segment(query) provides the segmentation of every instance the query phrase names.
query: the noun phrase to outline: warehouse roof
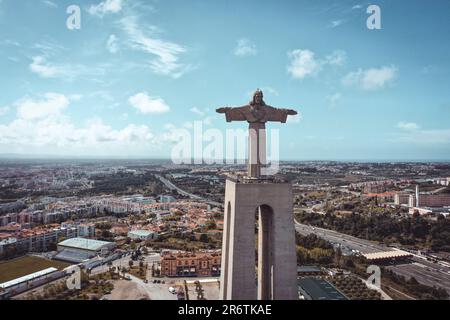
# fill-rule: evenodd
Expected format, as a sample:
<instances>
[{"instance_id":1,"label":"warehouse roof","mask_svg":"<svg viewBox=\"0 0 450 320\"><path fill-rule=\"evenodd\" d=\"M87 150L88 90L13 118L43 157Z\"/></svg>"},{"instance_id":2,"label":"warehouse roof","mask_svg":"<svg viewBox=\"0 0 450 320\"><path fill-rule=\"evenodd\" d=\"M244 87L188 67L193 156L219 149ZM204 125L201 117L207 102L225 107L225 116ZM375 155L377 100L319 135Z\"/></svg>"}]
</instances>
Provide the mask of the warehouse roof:
<instances>
[{"instance_id":1,"label":"warehouse roof","mask_svg":"<svg viewBox=\"0 0 450 320\"><path fill-rule=\"evenodd\" d=\"M87 250L96 251L100 250L103 247L112 244L112 242L109 242L97 240L81 238L71 238L58 243L59 246L69 247L74 248Z\"/></svg>"},{"instance_id":2,"label":"warehouse roof","mask_svg":"<svg viewBox=\"0 0 450 320\"><path fill-rule=\"evenodd\" d=\"M391 251L379 252L363 254L364 257L369 260L376 260L389 259L400 258L404 258L412 256L410 253L400 250L393 250L395 251Z\"/></svg>"}]
</instances>

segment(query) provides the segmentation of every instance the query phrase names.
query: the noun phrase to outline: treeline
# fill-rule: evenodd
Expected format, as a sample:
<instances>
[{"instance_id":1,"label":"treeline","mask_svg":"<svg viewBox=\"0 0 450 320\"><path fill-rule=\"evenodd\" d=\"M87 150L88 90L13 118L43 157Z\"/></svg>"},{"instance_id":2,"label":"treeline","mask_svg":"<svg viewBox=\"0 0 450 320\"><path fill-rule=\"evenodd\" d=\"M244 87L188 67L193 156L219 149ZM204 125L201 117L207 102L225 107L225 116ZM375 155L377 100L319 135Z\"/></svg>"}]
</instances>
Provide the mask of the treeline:
<instances>
[{"instance_id":1,"label":"treeline","mask_svg":"<svg viewBox=\"0 0 450 320\"><path fill-rule=\"evenodd\" d=\"M105 176L105 175L94 176L92 179L94 180L93 188L80 191L78 194L94 195L99 194L124 194L129 193L130 189L137 188L145 188L148 196L155 196L159 194L163 191L163 187L160 181L152 174L148 173L137 175L127 172L119 172L114 174Z\"/></svg>"},{"instance_id":2,"label":"treeline","mask_svg":"<svg viewBox=\"0 0 450 320\"><path fill-rule=\"evenodd\" d=\"M297 256L297 260L298 264L319 264L328 265L332 263L335 255L334 249L330 243L320 238L313 234L310 234L306 236L296 233Z\"/></svg>"},{"instance_id":3,"label":"treeline","mask_svg":"<svg viewBox=\"0 0 450 320\"><path fill-rule=\"evenodd\" d=\"M388 269L384 268L382 273L383 277L387 277L393 282L397 284L406 289L408 293L421 300L443 300L449 298L449 294L445 289L441 288L433 287L424 285L419 283L414 277L407 279L403 276L399 275Z\"/></svg>"},{"instance_id":4,"label":"treeline","mask_svg":"<svg viewBox=\"0 0 450 320\"><path fill-rule=\"evenodd\" d=\"M410 217L404 218L397 218L387 215L378 214L376 215L364 215L352 213L350 215L339 217L329 213L322 215L314 213L300 212L296 217L299 222L329 229L361 238L378 241L391 242L397 242L404 245L420 246L429 248L435 251L443 251L450 252L450 220L441 215L439 215L436 221L423 218L419 214L415 214Z\"/></svg>"},{"instance_id":5,"label":"treeline","mask_svg":"<svg viewBox=\"0 0 450 320\"><path fill-rule=\"evenodd\" d=\"M29 193L15 186L8 186L4 187L0 187L0 202L10 202L15 201L19 199L21 199L29 195Z\"/></svg>"}]
</instances>

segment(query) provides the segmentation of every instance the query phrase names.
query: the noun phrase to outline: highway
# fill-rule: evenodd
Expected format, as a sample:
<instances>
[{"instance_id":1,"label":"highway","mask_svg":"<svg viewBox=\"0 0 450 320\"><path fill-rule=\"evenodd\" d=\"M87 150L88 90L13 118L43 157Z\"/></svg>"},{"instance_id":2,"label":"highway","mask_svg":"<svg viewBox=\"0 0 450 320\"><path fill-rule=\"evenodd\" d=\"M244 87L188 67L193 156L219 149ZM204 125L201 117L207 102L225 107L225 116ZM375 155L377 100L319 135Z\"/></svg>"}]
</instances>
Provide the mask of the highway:
<instances>
[{"instance_id":1,"label":"highway","mask_svg":"<svg viewBox=\"0 0 450 320\"><path fill-rule=\"evenodd\" d=\"M341 247L347 247L351 250L356 250L363 254L368 253L372 253L376 252L393 250L393 249L380 245L371 242L366 240L357 238L352 236L336 232L336 231L314 227L302 224L296 222L296 226L295 224L296 231L303 235L307 235L313 233L322 238L332 243L336 244L340 244Z\"/></svg>"},{"instance_id":2,"label":"highway","mask_svg":"<svg viewBox=\"0 0 450 320\"><path fill-rule=\"evenodd\" d=\"M165 186L171 190L175 190L179 192L181 194L195 200L201 200L206 202L214 206L223 206L223 204L218 202L212 201L203 197L190 193L180 188L165 178L159 175L155 175Z\"/></svg>"},{"instance_id":3,"label":"highway","mask_svg":"<svg viewBox=\"0 0 450 320\"><path fill-rule=\"evenodd\" d=\"M414 277L420 283L430 286L443 287L450 293L450 268L443 264L427 261L424 256L414 255L410 263L397 264L388 266L387 268L407 278ZM363 254L384 251L390 251L395 249L374 243L370 241L358 238L326 229L309 226L295 222L295 227L297 232L303 235L307 235L313 233L322 238L336 245L338 244L343 248L348 251L356 250Z\"/></svg>"}]
</instances>

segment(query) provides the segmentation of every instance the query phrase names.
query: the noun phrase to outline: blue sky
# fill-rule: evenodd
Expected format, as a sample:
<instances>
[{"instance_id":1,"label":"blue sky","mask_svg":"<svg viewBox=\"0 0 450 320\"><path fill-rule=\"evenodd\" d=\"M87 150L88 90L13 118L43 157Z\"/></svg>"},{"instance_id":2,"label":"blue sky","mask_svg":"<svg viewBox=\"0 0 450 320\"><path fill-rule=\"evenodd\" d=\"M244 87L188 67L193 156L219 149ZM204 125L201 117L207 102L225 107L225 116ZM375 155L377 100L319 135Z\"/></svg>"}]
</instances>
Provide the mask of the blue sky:
<instances>
[{"instance_id":1,"label":"blue sky","mask_svg":"<svg viewBox=\"0 0 450 320\"><path fill-rule=\"evenodd\" d=\"M280 128L280 155L282 159L431 160L450 160L450 32L450 1L376 1L371 3L354 1L206 1L70 0L0 0L0 154L75 156L168 157L174 144L173 129L180 128L191 130L192 122L202 120L204 128L246 128L244 123L228 124L214 111L216 107L241 105L249 102L251 93L258 87L264 90L266 104L297 109L301 116L284 125L270 123L269 128ZM381 30L369 30L366 26L368 4L377 4L381 9ZM74 4L81 7L81 30L68 30L66 7Z\"/></svg>"}]
</instances>

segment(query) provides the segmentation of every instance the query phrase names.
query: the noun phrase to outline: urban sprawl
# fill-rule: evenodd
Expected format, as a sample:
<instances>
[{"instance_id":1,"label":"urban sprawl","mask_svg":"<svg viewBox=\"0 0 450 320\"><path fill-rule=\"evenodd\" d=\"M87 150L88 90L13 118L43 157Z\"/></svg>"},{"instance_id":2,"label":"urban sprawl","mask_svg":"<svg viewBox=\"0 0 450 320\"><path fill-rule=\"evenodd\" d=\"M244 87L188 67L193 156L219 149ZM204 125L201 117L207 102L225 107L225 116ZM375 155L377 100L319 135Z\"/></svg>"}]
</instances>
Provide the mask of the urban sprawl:
<instances>
[{"instance_id":1,"label":"urban sprawl","mask_svg":"<svg viewBox=\"0 0 450 320\"><path fill-rule=\"evenodd\" d=\"M3 159L0 163L0 299L180 299L198 300L219 298L225 179L231 171L246 170L242 165L174 165L164 160L12 160ZM450 288L450 163L372 163L311 161L307 162L282 162L279 174L292 182L297 256L297 282L299 299L449 299ZM375 265L381 268L381 285L368 283L367 267ZM66 285L75 265L80 269L81 285L75 291ZM255 244L258 235L255 224Z\"/></svg>"}]
</instances>

